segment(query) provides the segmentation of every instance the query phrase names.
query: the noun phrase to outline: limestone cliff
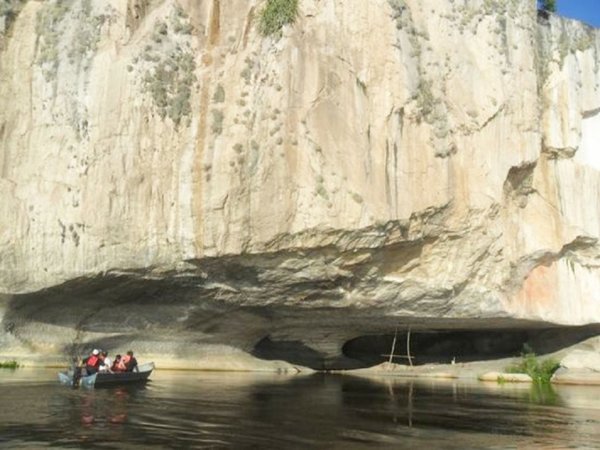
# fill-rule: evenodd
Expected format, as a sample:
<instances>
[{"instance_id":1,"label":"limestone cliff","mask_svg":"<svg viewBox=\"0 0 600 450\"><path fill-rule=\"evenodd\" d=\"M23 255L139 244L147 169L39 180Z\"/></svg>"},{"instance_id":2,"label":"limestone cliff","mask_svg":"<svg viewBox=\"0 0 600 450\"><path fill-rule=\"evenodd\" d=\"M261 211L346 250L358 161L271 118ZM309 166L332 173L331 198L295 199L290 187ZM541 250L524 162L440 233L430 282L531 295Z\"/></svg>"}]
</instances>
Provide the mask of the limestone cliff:
<instances>
[{"instance_id":1,"label":"limestone cliff","mask_svg":"<svg viewBox=\"0 0 600 450\"><path fill-rule=\"evenodd\" d=\"M533 0L300 0L297 21L274 36L261 36L257 26L264 0L10 0L0 10L0 290L2 326L0 355L60 355L92 345L117 350L129 346L177 366L184 360L195 367L224 367L249 358L245 354L320 367L350 366L343 344L359 336L392 333L396 326L425 330L546 327L600 323L600 32L574 21L538 14Z\"/></svg>"}]
</instances>

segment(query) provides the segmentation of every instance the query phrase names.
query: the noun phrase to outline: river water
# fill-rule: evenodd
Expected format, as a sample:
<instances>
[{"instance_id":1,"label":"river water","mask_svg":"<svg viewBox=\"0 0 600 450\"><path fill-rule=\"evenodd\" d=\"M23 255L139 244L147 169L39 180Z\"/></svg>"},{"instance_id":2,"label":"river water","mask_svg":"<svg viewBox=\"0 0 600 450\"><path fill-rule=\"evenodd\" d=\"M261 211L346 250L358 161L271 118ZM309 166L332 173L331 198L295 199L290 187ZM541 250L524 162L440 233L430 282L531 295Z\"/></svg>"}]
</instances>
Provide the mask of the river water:
<instances>
[{"instance_id":1,"label":"river water","mask_svg":"<svg viewBox=\"0 0 600 450\"><path fill-rule=\"evenodd\" d=\"M146 386L89 390L75 390L58 385L55 371L45 370L0 370L0 448L137 448L141 449L178 448L311 448L476 449L517 449L600 448L600 387L569 387L539 388L521 385L452 381L419 381L403 379L368 379L345 375L288 376L284 375L156 371Z\"/></svg>"}]
</instances>

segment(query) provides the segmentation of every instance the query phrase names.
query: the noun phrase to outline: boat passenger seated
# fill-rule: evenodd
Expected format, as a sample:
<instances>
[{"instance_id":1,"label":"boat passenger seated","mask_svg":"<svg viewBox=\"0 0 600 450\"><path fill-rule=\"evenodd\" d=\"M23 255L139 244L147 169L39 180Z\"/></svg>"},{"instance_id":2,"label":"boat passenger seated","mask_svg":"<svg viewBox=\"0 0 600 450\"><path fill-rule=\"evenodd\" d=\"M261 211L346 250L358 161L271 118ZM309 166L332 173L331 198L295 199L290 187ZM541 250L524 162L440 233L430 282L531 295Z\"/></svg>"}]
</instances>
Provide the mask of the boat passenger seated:
<instances>
[{"instance_id":1,"label":"boat passenger seated","mask_svg":"<svg viewBox=\"0 0 600 450\"><path fill-rule=\"evenodd\" d=\"M124 361L120 354L117 354L113 363L111 367L111 371L114 372L125 372L127 369Z\"/></svg>"},{"instance_id":2,"label":"boat passenger seated","mask_svg":"<svg viewBox=\"0 0 600 450\"><path fill-rule=\"evenodd\" d=\"M133 351L129 350L125 356L123 357L125 366L127 372L137 371L137 368L138 364L136 359L133 353Z\"/></svg>"},{"instance_id":3,"label":"boat passenger seated","mask_svg":"<svg viewBox=\"0 0 600 450\"><path fill-rule=\"evenodd\" d=\"M99 366L99 372L110 372L110 369L112 365L112 363L109 357L108 356L108 352L106 351L102 351L99 356L100 361Z\"/></svg>"}]
</instances>

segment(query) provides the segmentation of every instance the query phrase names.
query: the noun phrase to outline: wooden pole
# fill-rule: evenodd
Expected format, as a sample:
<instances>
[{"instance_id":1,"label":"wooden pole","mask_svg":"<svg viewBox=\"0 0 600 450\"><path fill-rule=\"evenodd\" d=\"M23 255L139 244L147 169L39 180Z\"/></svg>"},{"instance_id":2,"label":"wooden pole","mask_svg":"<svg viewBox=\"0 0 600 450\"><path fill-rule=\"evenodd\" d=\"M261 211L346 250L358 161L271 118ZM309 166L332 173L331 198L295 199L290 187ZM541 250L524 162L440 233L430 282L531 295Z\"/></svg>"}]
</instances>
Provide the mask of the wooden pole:
<instances>
[{"instance_id":1,"label":"wooden pole","mask_svg":"<svg viewBox=\"0 0 600 450\"><path fill-rule=\"evenodd\" d=\"M396 326L395 332L394 339L393 339L391 351L389 357L388 363L390 363L391 364L393 362L395 346L396 345L397 335L398 328Z\"/></svg>"},{"instance_id":2,"label":"wooden pole","mask_svg":"<svg viewBox=\"0 0 600 450\"><path fill-rule=\"evenodd\" d=\"M413 382L410 382L408 396L408 426L412 428L413 405Z\"/></svg>"},{"instance_id":3,"label":"wooden pole","mask_svg":"<svg viewBox=\"0 0 600 450\"><path fill-rule=\"evenodd\" d=\"M410 339L411 329L409 326L407 334L407 355L409 363L409 364L411 367L413 366L410 351Z\"/></svg>"}]
</instances>

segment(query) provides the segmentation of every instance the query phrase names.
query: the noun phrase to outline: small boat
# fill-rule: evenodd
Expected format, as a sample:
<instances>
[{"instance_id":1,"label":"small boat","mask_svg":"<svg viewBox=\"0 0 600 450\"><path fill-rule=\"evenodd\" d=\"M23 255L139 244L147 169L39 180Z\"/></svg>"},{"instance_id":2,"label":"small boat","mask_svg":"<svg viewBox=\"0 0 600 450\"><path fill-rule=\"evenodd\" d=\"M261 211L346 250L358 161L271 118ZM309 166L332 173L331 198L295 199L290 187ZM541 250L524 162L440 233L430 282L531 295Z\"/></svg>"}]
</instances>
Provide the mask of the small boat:
<instances>
[{"instance_id":1,"label":"small boat","mask_svg":"<svg viewBox=\"0 0 600 450\"><path fill-rule=\"evenodd\" d=\"M110 386L125 384L146 382L155 367L153 362L137 365L137 370L130 372L98 372L94 374L80 378L77 385L88 388ZM58 377L61 384L73 386L74 382L73 369L65 372L59 372Z\"/></svg>"}]
</instances>

